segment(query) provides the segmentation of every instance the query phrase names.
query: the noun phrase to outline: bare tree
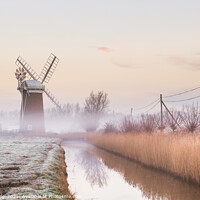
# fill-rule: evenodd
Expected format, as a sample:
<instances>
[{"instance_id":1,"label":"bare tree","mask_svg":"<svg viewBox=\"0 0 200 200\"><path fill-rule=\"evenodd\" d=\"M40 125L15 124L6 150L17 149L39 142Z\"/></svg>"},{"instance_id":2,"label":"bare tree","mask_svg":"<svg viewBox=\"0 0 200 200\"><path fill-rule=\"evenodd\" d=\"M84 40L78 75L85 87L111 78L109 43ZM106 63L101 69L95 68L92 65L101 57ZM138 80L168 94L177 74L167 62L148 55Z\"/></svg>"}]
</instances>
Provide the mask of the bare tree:
<instances>
[{"instance_id":1,"label":"bare tree","mask_svg":"<svg viewBox=\"0 0 200 200\"><path fill-rule=\"evenodd\" d=\"M178 128L178 124L180 125L182 121L181 114L181 112L176 110L177 109L172 108L170 111L170 112L172 115L172 116L170 115L168 111L165 112L165 116L166 124L173 132ZM173 115L173 118L172 117Z\"/></svg>"},{"instance_id":2,"label":"bare tree","mask_svg":"<svg viewBox=\"0 0 200 200\"><path fill-rule=\"evenodd\" d=\"M156 115L144 114L141 115L141 119L140 121L142 129L146 132L150 133L156 130L157 126L157 120Z\"/></svg>"},{"instance_id":3,"label":"bare tree","mask_svg":"<svg viewBox=\"0 0 200 200\"><path fill-rule=\"evenodd\" d=\"M103 92L104 91L100 91L96 94L92 92L94 91L91 92L89 97L85 99L84 107L84 111L85 113L96 114L100 114L104 113L104 112L108 106L109 102L108 98L108 94Z\"/></svg>"},{"instance_id":4,"label":"bare tree","mask_svg":"<svg viewBox=\"0 0 200 200\"><path fill-rule=\"evenodd\" d=\"M69 116L73 116L79 114L80 114L81 109L79 104L78 103L76 104L70 104L68 103L63 106L63 111L65 115Z\"/></svg>"},{"instance_id":5,"label":"bare tree","mask_svg":"<svg viewBox=\"0 0 200 200\"><path fill-rule=\"evenodd\" d=\"M68 103L63 106L63 112L66 113L64 114L69 116L73 114L73 105Z\"/></svg>"},{"instance_id":6,"label":"bare tree","mask_svg":"<svg viewBox=\"0 0 200 200\"><path fill-rule=\"evenodd\" d=\"M184 106L183 107L183 111L181 116L182 116L183 123L187 131L191 132L192 134L200 125L200 108L198 104L198 102L195 106L195 104Z\"/></svg>"},{"instance_id":7,"label":"bare tree","mask_svg":"<svg viewBox=\"0 0 200 200\"><path fill-rule=\"evenodd\" d=\"M80 114L81 110L81 108L79 104L77 104L79 103L75 104L74 109L74 113L77 114L75 115Z\"/></svg>"},{"instance_id":8,"label":"bare tree","mask_svg":"<svg viewBox=\"0 0 200 200\"><path fill-rule=\"evenodd\" d=\"M73 104L67 103L68 104L64 104L62 108L62 111L61 111L55 107L47 109L46 111L45 109L45 116L50 118L59 117L70 117L80 114L81 109L78 103L77 104Z\"/></svg>"},{"instance_id":9,"label":"bare tree","mask_svg":"<svg viewBox=\"0 0 200 200\"><path fill-rule=\"evenodd\" d=\"M104 91L100 91L97 93L91 92L89 97L85 99L85 101L83 110L83 124L87 132L88 131L95 131L97 128L98 127L100 118L105 114L107 107L108 109L109 102L108 98L108 94L103 92Z\"/></svg>"}]
</instances>

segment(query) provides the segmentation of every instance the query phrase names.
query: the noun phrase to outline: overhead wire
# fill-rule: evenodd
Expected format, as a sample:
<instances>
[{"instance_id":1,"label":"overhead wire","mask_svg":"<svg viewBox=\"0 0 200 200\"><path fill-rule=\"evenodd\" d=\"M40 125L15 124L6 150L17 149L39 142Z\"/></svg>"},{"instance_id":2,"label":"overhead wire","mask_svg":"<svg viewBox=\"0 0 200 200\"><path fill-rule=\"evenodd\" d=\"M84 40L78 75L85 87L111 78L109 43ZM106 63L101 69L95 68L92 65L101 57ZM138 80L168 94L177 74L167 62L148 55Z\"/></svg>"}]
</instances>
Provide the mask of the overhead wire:
<instances>
[{"instance_id":1,"label":"overhead wire","mask_svg":"<svg viewBox=\"0 0 200 200\"><path fill-rule=\"evenodd\" d=\"M180 102L191 100L198 98L200 98L200 95L197 96L185 99L178 100L174 100L174 101L173 100L169 101L166 100L165 102L170 102L168 103L173 102Z\"/></svg>"},{"instance_id":2,"label":"overhead wire","mask_svg":"<svg viewBox=\"0 0 200 200\"><path fill-rule=\"evenodd\" d=\"M159 98L149 104L145 106L144 106L133 110L135 111L142 110L152 105L158 101L159 99Z\"/></svg>"},{"instance_id":3,"label":"overhead wire","mask_svg":"<svg viewBox=\"0 0 200 200\"><path fill-rule=\"evenodd\" d=\"M155 105L154 105L149 109L146 111L144 112L146 113L150 111L156 107L160 102L159 100L158 100Z\"/></svg>"},{"instance_id":4,"label":"overhead wire","mask_svg":"<svg viewBox=\"0 0 200 200\"><path fill-rule=\"evenodd\" d=\"M181 95L187 93L194 91L198 89L200 89L200 86L193 88L192 89L181 92L175 94L164 96L162 97L164 98L168 98Z\"/></svg>"},{"instance_id":5,"label":"overhead wire","mask_svg":"<svg viewBox=\"0 0 200 200\"><path fill-rule=\"evenodd\" d=\"M177 93L169 95L163 96L163 99L167 98L174 97L184 94L195 91L196 90L200 89L200 86L190 89ZM148 104L145 106L134 109L136 111L142 110L151 106L152 104L153 106L151 108L146 111L145 112L145 113L148 112L157 106L160 101L159 102L159 98L157 99L149 104ZM198 98L200 98L200 95L194 97L178 100L165 100L165 102L173 103L174 102L180 102L192 100Z\"/></svg>"}]
</instances>

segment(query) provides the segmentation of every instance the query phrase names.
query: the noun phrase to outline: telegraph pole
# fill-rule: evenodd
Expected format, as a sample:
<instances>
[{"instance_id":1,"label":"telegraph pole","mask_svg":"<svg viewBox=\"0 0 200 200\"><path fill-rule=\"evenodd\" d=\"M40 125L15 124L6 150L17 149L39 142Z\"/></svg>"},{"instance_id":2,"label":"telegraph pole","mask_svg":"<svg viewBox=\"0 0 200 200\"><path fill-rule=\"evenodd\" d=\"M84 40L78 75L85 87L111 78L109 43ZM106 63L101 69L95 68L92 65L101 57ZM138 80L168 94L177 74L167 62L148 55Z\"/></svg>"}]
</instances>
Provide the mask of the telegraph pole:
<instances>
[{"instance_id":1,"label":"telegraph pole","mask_svg":"<svg viewBox=\"0 0 200 200\"><path fill-rule=\"evenodd\" d=\"M161 112L161 128L160 126L162 132L163 128L163 107L162 94L160 94L160 98Z\"/></svg>"},{"instance_id":2,"label":"telegraph pole","mask_svg":"<svg viewBox=\"0 0 200 200\"><path fill-rule=\"evenodd\" d=\"M131 108L131 120L133 123L133 108Z\"/></svg>"}]
</instances>

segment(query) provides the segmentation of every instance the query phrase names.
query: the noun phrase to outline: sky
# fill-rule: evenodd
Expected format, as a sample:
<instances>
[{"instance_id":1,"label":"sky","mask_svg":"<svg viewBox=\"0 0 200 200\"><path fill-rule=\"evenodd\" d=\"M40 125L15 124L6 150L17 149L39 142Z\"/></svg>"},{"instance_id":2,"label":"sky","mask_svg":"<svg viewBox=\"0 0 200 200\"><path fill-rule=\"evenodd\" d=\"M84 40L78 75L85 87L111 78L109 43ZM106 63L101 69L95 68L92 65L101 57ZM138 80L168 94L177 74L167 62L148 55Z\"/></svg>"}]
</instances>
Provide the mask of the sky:
<instances>
[{"instance_id":1,"label":"sky","mask_svg":"<svg viewBox=\"0 0 200 200\"><path fill-rule=\"evenodd\" d=\"M104 91L108 94L110 102L109 110L118 112L129 113L131 108L135 109L144 106L158 98L160 94L166 95L171 94L195 87L200 85L200 7L200 0L176 0L170 1L156 0L43 0L0 0L0 81L0 110L20 110L21 95L17 89L17 81L14 75L16 68L15 62L19 54L39 75L50 53L54 53L60 60L57 68L50 81L46 86L62 104L70 103L83 105L85 99L91 92ZM45 108L54 106L45 96ZM186 96L191 97L198 95L198 90ZM175 97L174 100L187 97Z\"/></svg>"}]
</instances>

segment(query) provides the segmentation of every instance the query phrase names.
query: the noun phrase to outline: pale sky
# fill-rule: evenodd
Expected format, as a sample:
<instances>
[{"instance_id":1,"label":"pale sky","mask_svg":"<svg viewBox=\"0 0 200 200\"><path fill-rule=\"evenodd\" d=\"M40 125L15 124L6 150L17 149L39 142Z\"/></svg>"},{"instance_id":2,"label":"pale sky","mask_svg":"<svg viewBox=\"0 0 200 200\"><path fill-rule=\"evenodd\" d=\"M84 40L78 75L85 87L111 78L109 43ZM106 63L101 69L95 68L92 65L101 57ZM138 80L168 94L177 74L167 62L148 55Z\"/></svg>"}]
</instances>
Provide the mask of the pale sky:
<instances>
[{"instance_id":1,"label":"pale sky","mask_svg":"<svg viewBox=\"0 0 200 200\"><path fill-rule=\"evenodd\" d=\"M84 100L92 90L96 92L102 90L108 93L110 101L110 110L128 113L131 107L138 108L158 98L160 93L169 94L200 85L200 0L195 0L70 0L0 0L0 66L1 71L0 76L1 81L0 88L0 110L12 110L20 108L21 95L17 89L17 81L14 75L16 68L15 61L20 54L39 75L51 51L61 60L52 78L46 87L57 97L62 104L69 103L78 103L83 104ZM45 108L54 106L45 96ZM196 96L200 91L195 92L188 97Z\"/></svg>"}]
</instances>

